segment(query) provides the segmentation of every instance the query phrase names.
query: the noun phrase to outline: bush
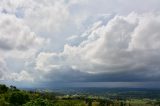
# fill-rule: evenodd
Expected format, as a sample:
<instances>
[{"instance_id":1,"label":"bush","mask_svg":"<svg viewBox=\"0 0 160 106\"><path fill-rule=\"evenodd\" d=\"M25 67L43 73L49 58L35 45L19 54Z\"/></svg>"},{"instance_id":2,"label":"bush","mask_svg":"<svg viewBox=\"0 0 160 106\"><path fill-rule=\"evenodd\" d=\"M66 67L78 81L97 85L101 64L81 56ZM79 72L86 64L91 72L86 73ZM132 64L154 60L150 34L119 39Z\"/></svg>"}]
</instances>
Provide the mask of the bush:
<instances>
[{"instance_id":1,"label":"bush","mask_svg":"<svg viewBox=\"0 0 160 106\"><path fill-rule=\"evenodd\" d=\"M5 85L1 85L0 83L0 94L5 93L8 91L8 87Z\"/></svg>"},{"instance_id":2,"label":"bush","mask_svg":"<svg viewBox=\"0 0 160 106\"><path fill-rule=\"evenodd\" d=\"M11 94L9 98L9 102L12 104L17 106L20 105L24 104L29 101L29 96L26 94L22 92L15 92L11 93Z\"/></svg>"},{"instance_id":3,"label":"bush","mask_svg":"<svg viewBox=\"0 0 160 106\"><path fill-rule=\"evenodd\" d=\"M54 106L52 102L46 99L44 99L38 98L38 99L30 101L31 102L28 102L22 106Z\"/></svg>"}]
</instances>

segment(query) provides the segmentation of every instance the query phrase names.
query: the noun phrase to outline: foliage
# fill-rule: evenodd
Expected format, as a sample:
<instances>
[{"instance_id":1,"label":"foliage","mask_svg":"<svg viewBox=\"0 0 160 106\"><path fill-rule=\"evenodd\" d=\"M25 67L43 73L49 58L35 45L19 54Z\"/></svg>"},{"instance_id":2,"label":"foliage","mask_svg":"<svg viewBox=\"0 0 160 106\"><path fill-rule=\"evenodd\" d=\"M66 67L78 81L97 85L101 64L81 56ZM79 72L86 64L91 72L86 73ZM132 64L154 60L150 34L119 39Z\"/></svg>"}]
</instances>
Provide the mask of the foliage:
<instances>
[{"instance_id":1,"label":"foliage","mask_svg":"<svg viewBox=\"0 0 160 106\"><path fill-rule=\"evenodd\" d=\"M8 87L6 85L2 84L1 86L0 84L0 94L5 93L8 91Z\"/></svg>"},{"instance_id":2,"label":"foliage","mask_svg":"<svg viewBox=\"0 0 160 106\"><path fill-rule=\"evenodd\" d=\"M15 92L11 93L11 94L9 98L9 101L10 103L15 105L18 106L23 104L29 101L29 97L28 94L27 94L23 92Z\"/></svg>"},{"instance_id":3,"label":"foliage","mask_svg":"<svg viewBox=\"0 0 160 106\"><path fill-rule=\"evenodd\" d=\"M67 95L56 96L56 94L55 93L39 91L40 92L32 91L26 91L17 89L15 86L12 86L8 87L5 85L0 84L0 106L160 106L160 100L156 99L152 100L153 99L116 99L112 99L106 98L108 99L102 98L93 98L95 97L90 95L88 96L73 95L65 96Z\"/></svg>"},{"instance_id":4,"label":"foliage","mask_svg":"<svg viewBox=\"0 0 160 106\"><path fill-rule=\"evenodd\" d=\"M7 101L6 102L4 98L1 98L0 101L0 106L9 106L9 103Z\"/></svg>"},{"instance_id":5,"label":"foliage","mask_svg":"<svg viewBox=\"0 0 160 106\"><path fill-rule=\"evenodd\" d=\"M50 101L46 99L44 99L38 98L38 99L30 101L31 102L28 102L22 106L53 106L53 103Z\"/></svg>"},{"instance_id":6,"label":"foliage","mask_svg":"<svg viewBox=\"0 0 160 106\"><path fill-rule=\"evenodd\" d=\"M56 101L54 104L54 106L86 106L84 102L77 100L62 100L60 101Z\"/></svg>"}]
</instances>

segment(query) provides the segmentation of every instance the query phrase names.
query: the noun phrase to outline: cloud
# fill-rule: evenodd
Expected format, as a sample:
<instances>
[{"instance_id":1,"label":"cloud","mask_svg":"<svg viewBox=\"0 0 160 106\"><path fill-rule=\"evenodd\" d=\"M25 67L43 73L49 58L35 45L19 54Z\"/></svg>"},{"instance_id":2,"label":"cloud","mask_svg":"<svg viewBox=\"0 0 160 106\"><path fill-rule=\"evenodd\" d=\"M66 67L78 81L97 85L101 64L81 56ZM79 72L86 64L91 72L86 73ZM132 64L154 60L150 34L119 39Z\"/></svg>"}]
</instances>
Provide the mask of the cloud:
<instances>
[{"instance_id":1,"label":"cloud","mask_svg":"<svg viewBox=\"0 0 160 106\"><path fill-rule=\"evenodd\" d=\"M19 73L11 73L8 77L7 79L15 81L21 81L30 82L30 83L34 81L34 80L33 76L26 71L24 70L23 70Z\"/></svg>"},{"instance_id":2,"label":"cloud","mask_svg":"<svg viewBox=\"0 0 160 106\"><path fill-rule=\"evenodd\" d=\"M1 57L0 62L0 80L4 79L4 77L8 70L5 62Z\"/></svg>"},{"instance_id":3,"label":"cloud","mask_svg":"<svg viewBox=\"0 0 160 106\"><path fill-rule=\"evenodd\" d=\"M78 37L79 36L74 35L69 37L68 36L67 41L71 41L77 39Z\"/></svg>"},{"instance_id":4,"label":"cloud","mask_svg":"<svg viewBox=\"0 0 160 106\"><path fill-rule=\"evenodd\" d=\"M20 81L22 78L23 76L27 81L27 78L28 74L23 71L19 70L20 69L24 68L24 65L20 65L23 64L24 64L25 61L27 61L32 58L33 60L33 58L46 41L44 38L38 36L25 24L23 20L16 17L15 15L3 13L0 13L0 55L1 59L0 66L1 66L0 71L0 79L3 80L15 80ZM13 64L12 62L17 62L17 60L21 62L20 63L22 64L14 63L15 64L16 64L14 68L18 66L18 68L14 69L8 66L13 66L10 64ZM16 78L21 78L19 79L12 79L13 75ZM30 78L28 77L28 78L29 80ZM12 60L14 61L9 61Z\"/></svg>"},{"instance_id":5,"label":"cloud","mask_svg":"<svg viewBox=\"0 0 160 106\"><path fill-rule=\"evenodd\" d=\"M24 81L24 82L28 81L33 82L34 80L33 76L27 71L23 70L18 73L19 72L13 72L13 70L9 69L7 64L5 60L4 61L3 57L1 57L0 62L0 81L20 81L18 82Z\"/></svg>"},{"instance_id":6,"label":"cloud","mask_svg":"<svg viewBox=\"0 0 160 106\"><path fill-rule=\"evenodd\" d=\"M126 17L122 16L115 16L113 19L109 21L107 25L102 26L92 31L92 32L89 36L88 34L88 39L82 42L79 47L66 46L64 50L64 54L70 55L75 58L80 58L79 61L84 62L84 64L83 65L77 64L78 69L85 70L89 72L108 72L113 71L111 72L125 70L130 70L133 68L148 67L149 64L147 62L153 61L154 60L149 60L152 58L156 56L158 59L158 53L159 43L158 41L159 37L159 33L158 28L159 23L158 18L159 20L159 15L151 14L145 14L141 15L132 13ZM69 61L74 60L73 64L75 64L78 62L73 59ZM134 39L136 39L136 44L134 44ZM148 39L148 40L143 41L145 40L143 39ZM144 48L139 48L142 46ZM136 47L133 45L137 45ZM152 40L150 40L151 37ZM158 65L157 66L159 69Z\"/></svg>"},{"instance_id":7,"label":"cloud","mask_svg":"<svg viewBox=\"0 0 160 106\"><path fill-rule=\"evenodd\" d=\"M62 64L62 62L59 56L57 55L59 54L53 53L40 53L36 59L36 68L37 70L46 71L47 72L55 69L59 69Z\"/></svg>"},{"instance_id":8,"label":"cloud","mask_svg":"<svg viewBox=\"0 0 160 106\"><path fill-rule=\"evenodd\" d=\"M77 12L73 13L72 8L76 5L84 4L85 0L78 0L80 1L74 0L57 0L59 1L51 0L40 0L42 1L36 0L28 0L27 2L24 0L2 0L4 1L0 3L1 9L0 9L2 13L15 15L18 18L22 20L23 20L24 24L30 28L35 34L46 38L50 40L51 42L42 49L49 50L53 47L54 51L59 51L63 49L63 46L66 42L65 38L66 40L72 33L73 35L79 33L82 29L80 28L84 28L82 24L82 20L83 21L88 17L85 13L85 12L80 13Z\"/></svg>"},{"instance_id":9,"label":"cloud","mask_svg":"<svg viewBox=\"0 0 160 106\"><path fill-rule=\"evenodd\" d=\"M69 24L71 22L72 24L74 20L71 20L71 16L69 8L71 6L74 4L77 4L81 2L82 1L69 0L68 2L65 0L61 0L57 1L53 0L40 0L42 1L36 0L28 0L27 2L24 0L2 0L2 1L0 4L1 8L0 9L2 13L16 15L16 17L21 18L23 21L24 19L25 24L31 28L37 34L43 36L53 36L53 34L62 30L66 30L66 28ZM56 36L55 34L54 36ZM70 25L71 27L71 24Z\"/></svg>"},{"instance_id":10,"label":"cloud","mask_svg":"<svg viewBox=\"0 0 160 106\"><path fill-rule=\"evenodd\" d=\"M21 19L17 19L15 16L11 15L9 15L1 13L0 20L0 49L7 50L17 49L18 50L26 50L32 47L35 47L41 45L43 43L43 39L39 37L37 37L35 33L31 31L31 29L27 26L25 25Z\"/></svg>"},{"instance_id":11,"label":"cloud","mask_svg":"<svg viewBox=\"0 0 160 106\"><path fill-rule=\"evenodd\" d=\"M101 82L110 81L158 81L159 74L160 54L159 56L160 42L159 44L160 36L159 28L160 26L160 13L155 11L160 9L158 0L139 1L115 0L116 1L108 0L94 0L94 2L90 0L61 0L57 1L53 0L8 0L2 0L0 3L0 54L1 58L0 63L0 79L21 81L46 82L62 81L78 82L97 81Z\"/></svg>"},{"instance_id":12,"label":"cloud","mask_svg":"<svg viewBox=\"0 0 160 106\"><path fill-rule=\"evenodd\" d=\"M140 14L132 13L127 16L121 16L117 15L106 24L96 27L87 35L87 39L83 40L78 46L65 45L64 51L58 54L50 53L44 53L39 55L43 57L47 57L47 59L37 59L37 68L39 63L44 65L43 69L47 69L50 68L51 72L55 72L59 73L58 71L64 68L55 69L50 67L54 66L54 65L63 67L66 66L70 67L70 70L75 70L65 74L66 76L70 74L72 78L72 73L77 70L77 71L82 73L83 77L80 77L85 81L139 81L143 81L158 80L158 76L160 75L159 70L160 69L159 64L160 63L159 58L159 48L160 50L159 42L159 38L160 33L158 29L160 24L159 17L160 19L160 15L156 13L150 13ZM53 59L55 61L49 61ZM48 63L45 65L42 63ZM63 73L65 73L65 69L64 71Z\"/></svg>"},{"instance_id":13,"label":"cloud","mask_svg":"<svg viewBox=\"0 0 160 106\"><path fill-rule=\"evenodd\" d=\"M63 0L59 1L55 1L47 0L49 2L44 1L38 2L40 1L31 1L35 4L30 7L32 8L26 9L24 17L25 21L26 19L26 24L30 26L30 27L34 29L34 31L35 31L40 34L43 33L47 33L52 34L53 32L60 31L60 30L63 26L64 24L62 23L64 23L68 20L69 14L68 8L67 5L64 4Z\"/></svg>"}]
</instances>

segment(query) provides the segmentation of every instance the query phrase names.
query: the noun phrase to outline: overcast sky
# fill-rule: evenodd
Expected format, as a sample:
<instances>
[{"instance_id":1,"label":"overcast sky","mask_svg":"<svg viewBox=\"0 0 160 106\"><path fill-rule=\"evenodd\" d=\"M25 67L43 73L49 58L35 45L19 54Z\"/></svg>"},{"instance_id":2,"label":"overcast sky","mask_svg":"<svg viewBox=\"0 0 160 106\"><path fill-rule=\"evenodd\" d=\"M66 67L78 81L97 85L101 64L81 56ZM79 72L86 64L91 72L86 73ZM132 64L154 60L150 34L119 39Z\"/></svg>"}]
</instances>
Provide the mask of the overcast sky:
<instances>
[{"instance_id":1,"label":"overcast sky","mask_svg":"<svg viewBox=\"0 0 160 106\"><path fill-rule=\"evenodd\" d=\"M68 86L74 86L119 87L152 87L160 87L160 86L156 86L160 81L160 0L1 0L0 3L0 83L13 84L18 86L31 87L41 86L45 87Z\"/></svg>"}]
</instances>

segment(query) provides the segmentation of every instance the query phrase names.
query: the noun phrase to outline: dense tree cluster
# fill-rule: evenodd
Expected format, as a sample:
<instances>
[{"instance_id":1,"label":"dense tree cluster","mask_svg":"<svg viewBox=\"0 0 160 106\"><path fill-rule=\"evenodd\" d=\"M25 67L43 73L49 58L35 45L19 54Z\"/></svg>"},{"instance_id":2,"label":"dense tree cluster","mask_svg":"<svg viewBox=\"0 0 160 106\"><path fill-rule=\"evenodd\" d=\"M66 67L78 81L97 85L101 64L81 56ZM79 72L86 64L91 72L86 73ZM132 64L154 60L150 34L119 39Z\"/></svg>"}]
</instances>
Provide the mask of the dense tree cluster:
<instances>
[{"instance_id":1,"label":"dense tree cluster","mask_svg":"<svg viewBox=\"0 0 160 106\"><path fill-rule=\"evenodd\" d=\"M0 106L53 106L51 101L51 104L50 101L46 99L42 99L45 98L52 98L51 95L48 94L47 96L47 92L45 95L41 95L43 94L37 92L25 91L17 89L16 87L11 85L12 86L8 87L5 85L0 84Z\"/></svg>"},{"instance_id":2,"label":"dense tree cluster","mask_svg":"<svg viewBox=\"0 0 160 106\"><path fill-rule=\"evenodd\" d=\"M8 91L8 87L7 86L3 84L4 85L0 85L0 94L2 94Z\"/></svg>"}]
</instances>

